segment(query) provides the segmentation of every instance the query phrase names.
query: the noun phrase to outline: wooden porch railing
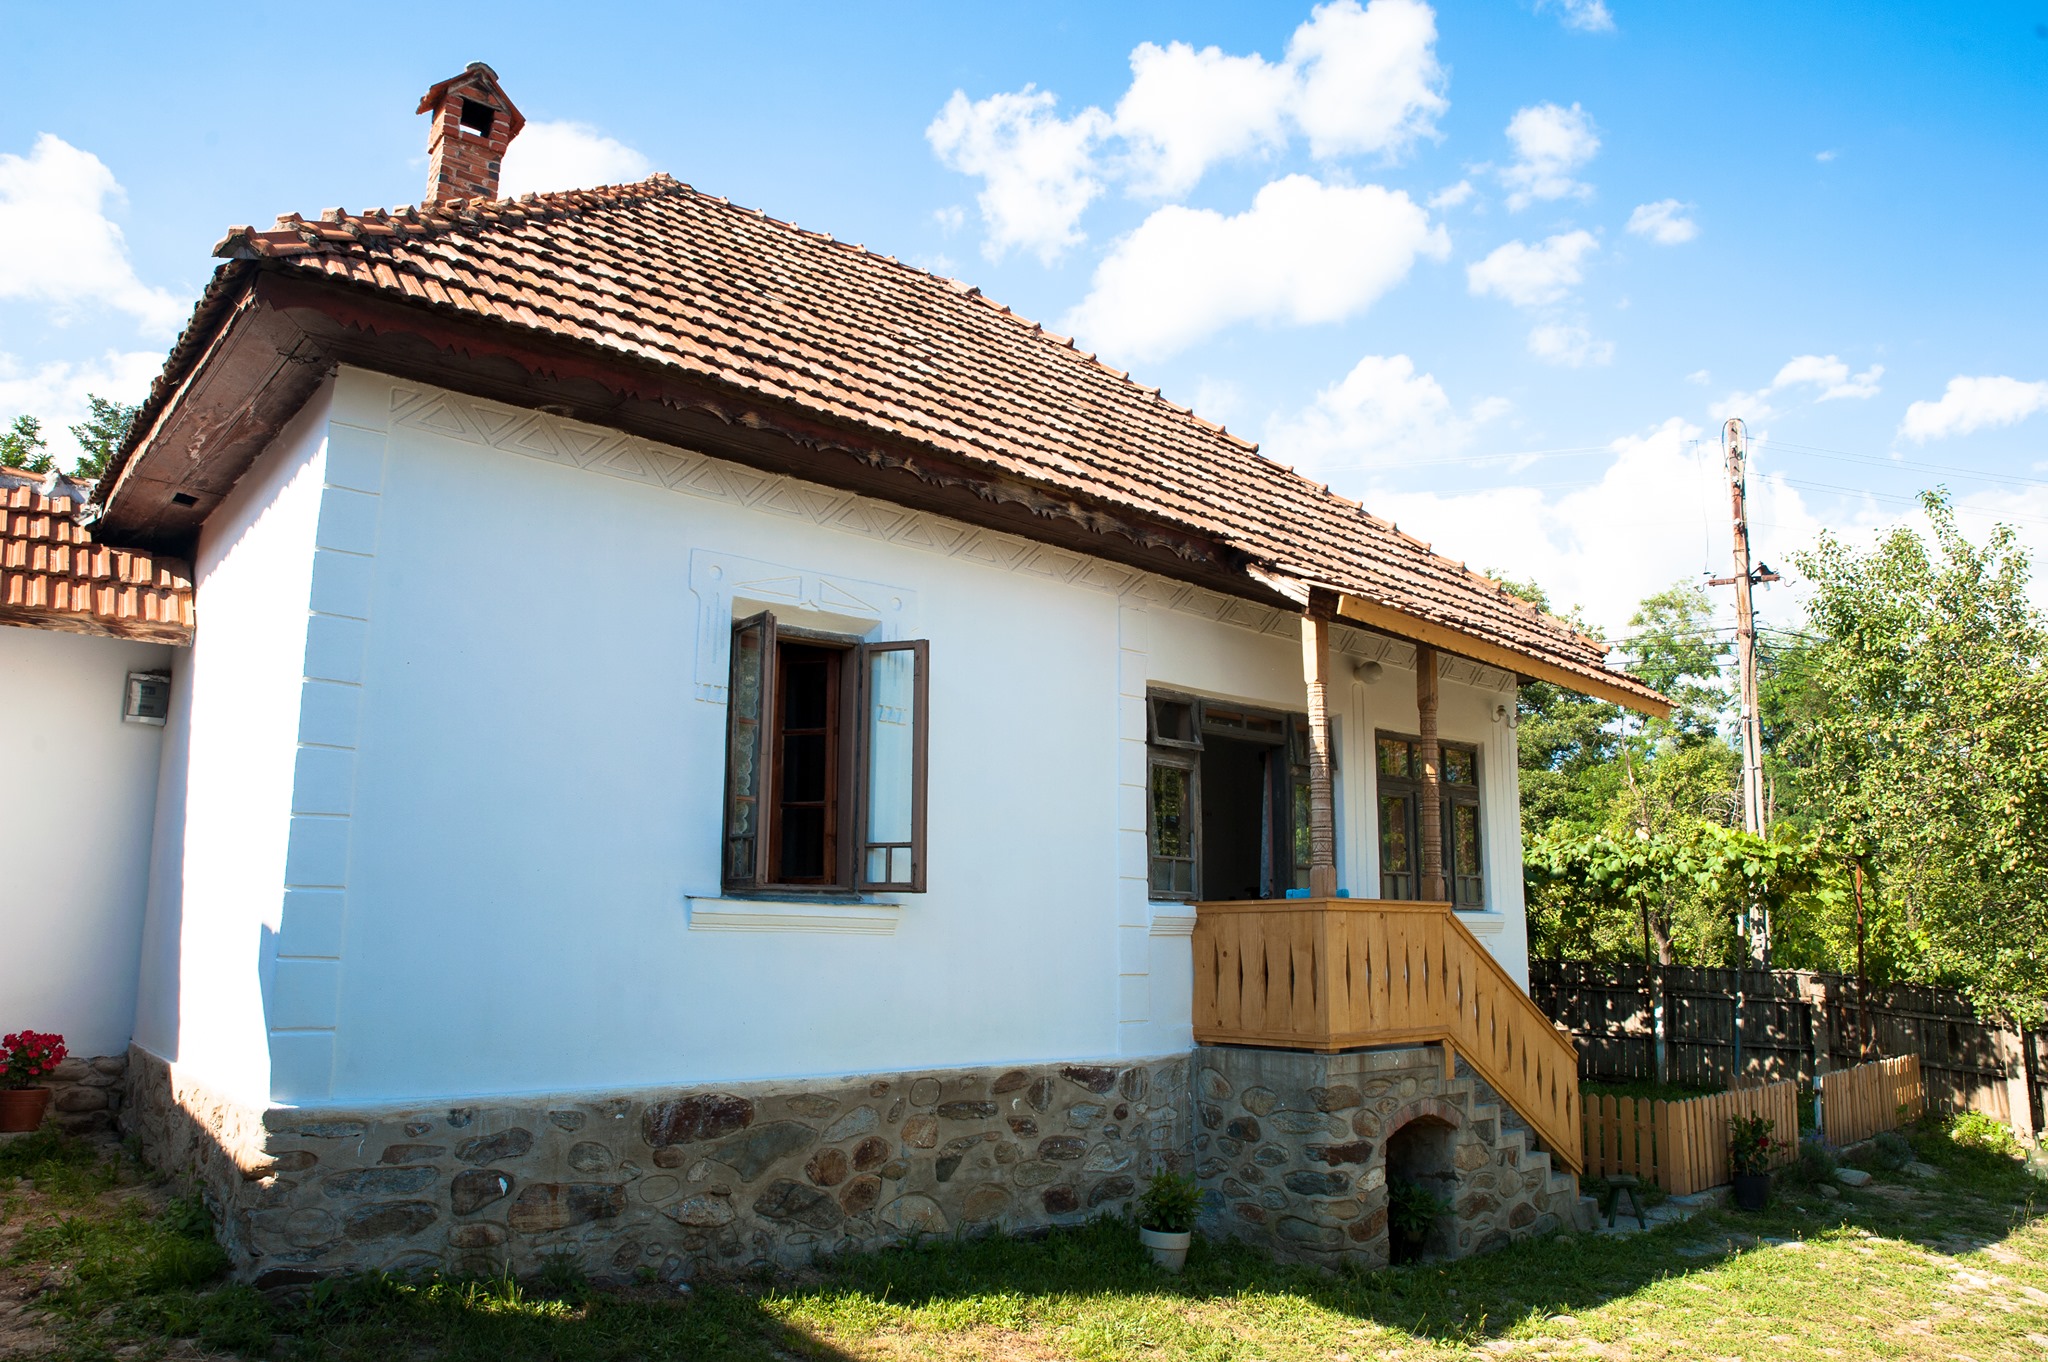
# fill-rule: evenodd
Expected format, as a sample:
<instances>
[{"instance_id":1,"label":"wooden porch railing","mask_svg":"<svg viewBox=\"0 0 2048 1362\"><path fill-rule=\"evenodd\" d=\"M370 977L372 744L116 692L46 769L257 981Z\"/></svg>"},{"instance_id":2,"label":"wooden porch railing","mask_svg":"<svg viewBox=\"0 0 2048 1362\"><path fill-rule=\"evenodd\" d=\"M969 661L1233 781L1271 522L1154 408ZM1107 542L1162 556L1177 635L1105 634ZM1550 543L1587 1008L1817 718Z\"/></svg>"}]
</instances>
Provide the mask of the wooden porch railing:
<instances>
[{"instance_id":1,"label":"wooden porch railing","mask_svg":"<svg viewBox=\"0 0 2048 1362\"><path fill-rule=\"evenodd\" d=\"M1464 1058L1542 1139L1558 1165L1582 1171L1582 1142L1576 1050L1569 1036L1554 1026L1444 903L1378 900L1298 899L1200 903L1192 941L1194 962L1193 1023L1196 1042L1325 1051L1393 1044L1440 1043Z\"/></svg>"}]
</instances>

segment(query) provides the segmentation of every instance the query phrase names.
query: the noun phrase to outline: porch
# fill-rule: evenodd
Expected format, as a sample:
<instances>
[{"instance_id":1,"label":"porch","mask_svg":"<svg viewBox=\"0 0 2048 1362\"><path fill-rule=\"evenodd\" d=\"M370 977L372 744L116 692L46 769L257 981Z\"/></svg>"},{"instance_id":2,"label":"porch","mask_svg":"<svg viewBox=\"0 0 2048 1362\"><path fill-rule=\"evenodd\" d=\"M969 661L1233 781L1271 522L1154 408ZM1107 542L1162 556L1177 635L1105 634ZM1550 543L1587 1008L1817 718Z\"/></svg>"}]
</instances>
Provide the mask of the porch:
<instances>
[{"instance_id":1,"label":"porch","mask_svg":"<svg viewBox=\"0 0 2048 1362\"><path fill-rule=\"evenodd\" d=\"M1529 1125L1559 1166L1578 1172L1583 1166L1576 1049L1443 902L1312 898L1199 903L1192 938L1194 975L1192 1018L1196 1043L1332 1053L1356 1049L1427 1044L1440 1046L1446 1082L1460 1057Z\"/></svg>"}]
</instances>

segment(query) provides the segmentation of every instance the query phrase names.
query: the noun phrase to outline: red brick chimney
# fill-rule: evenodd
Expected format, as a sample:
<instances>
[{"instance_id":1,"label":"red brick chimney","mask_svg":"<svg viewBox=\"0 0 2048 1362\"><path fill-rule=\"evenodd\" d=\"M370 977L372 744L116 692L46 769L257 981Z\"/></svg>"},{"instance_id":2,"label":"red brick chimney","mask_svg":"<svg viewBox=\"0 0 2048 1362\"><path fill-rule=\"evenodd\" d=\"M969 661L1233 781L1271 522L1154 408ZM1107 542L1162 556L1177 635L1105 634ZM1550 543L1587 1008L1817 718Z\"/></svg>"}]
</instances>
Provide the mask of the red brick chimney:
<instances>
[{"instance_id":1,"label":"red brick chimney","mask_svg":"<svg viewBox=\"0 0 2048 1362\"><path fill-rule=\"evenodd\" d=\"M481 62L471 62L460 75L439 82L424 94L416 112L434 115L429 138L430 165L428 183L422 206L431 208L458 199L497 198L503 153L522 127L525 120L504 93L492 68Z\"/></svg>"}]
</instances>

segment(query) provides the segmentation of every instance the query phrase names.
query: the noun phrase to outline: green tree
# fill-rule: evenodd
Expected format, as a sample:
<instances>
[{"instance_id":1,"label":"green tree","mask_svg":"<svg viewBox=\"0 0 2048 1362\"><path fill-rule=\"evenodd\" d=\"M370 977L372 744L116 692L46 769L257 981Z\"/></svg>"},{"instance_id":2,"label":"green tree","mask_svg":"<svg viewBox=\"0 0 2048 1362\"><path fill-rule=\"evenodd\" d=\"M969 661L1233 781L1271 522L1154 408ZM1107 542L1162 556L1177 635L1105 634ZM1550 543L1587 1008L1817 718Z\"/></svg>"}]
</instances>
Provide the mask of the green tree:
<instances>
[{"instance_id":1,"label":"green tree","mask_svg":"<svg viewBox=\"0 0 2048 1362\"><path fill-rule=\"evenodd\" d=\"M92 480L100 479L126 439L139 407L105 399L95 394L87 394L89 412L86 420L69 428L81 448L81 455L72 472L72 476Z\"/></svg>"},{"instance_id":2,"label":"green tree","mask_svg":"<svg viewBox=\"0 0 2048 1362\"><path fill-rule=\"evenodd\" d=\"M1615 760L1620 708L1548 682L1534 681L1520 686L1517 699L1517 732L1522 822L1525 842L1558 822L1581 831L1599 827L1622 779ZM1510 581L1494 573L1510 593L1547 611L1550 607L1548 597L1536 583ZM1584 628L1576 609L1565 616L1569 623Z\"/></svg>"},{"instance_id":3,"label":"green tree","mask_svg":"<svg viewBox=\"0 0 2048 1362\"><path fill-rule=\"evenodd\" d=\"M10 428L0 434L0 465L35 473L47 473L54 470L54 461L47 452L47 440L43 437L39 420L32 416L24 414L16 417Z\"/></svg>"},{"instance_id":4,"label":"green tree","mask_svg":"<svg viewBox=\"0 0 2048 1362\"><path fill-rule=\"evenodd\" d=\"M1700 586L1683 581L1644 599L1629 622L1628 670L1672 700L1675 708L1663 731L1692 741L1714 736L1725 714L1730 696L1721 679L1731 650L1712 625L1713 604Z\"/></svg>"},{"instance_id":5,"label":"green tree","mask_svg":"<svg viewBox=\"0 0 2048 1362\"><path fill-rule=\"evenodd\" d=\"M2037 1019L2048 991L2048 823L2048 623L2027 598L2031 566L2011 529L1998 526L1981 547L1958 531L1945 491L1923 495L1933 543L1908 528L1895 529L1868 551L1852 549L1829 534L1793 561L1814 588L1795 692L1784 697L1797 717L1781 739L1803 809L1869 871L1881 925L1904 970L1925 981L1959 983L1987 1007Z\"/></svg>"}]
</instances>

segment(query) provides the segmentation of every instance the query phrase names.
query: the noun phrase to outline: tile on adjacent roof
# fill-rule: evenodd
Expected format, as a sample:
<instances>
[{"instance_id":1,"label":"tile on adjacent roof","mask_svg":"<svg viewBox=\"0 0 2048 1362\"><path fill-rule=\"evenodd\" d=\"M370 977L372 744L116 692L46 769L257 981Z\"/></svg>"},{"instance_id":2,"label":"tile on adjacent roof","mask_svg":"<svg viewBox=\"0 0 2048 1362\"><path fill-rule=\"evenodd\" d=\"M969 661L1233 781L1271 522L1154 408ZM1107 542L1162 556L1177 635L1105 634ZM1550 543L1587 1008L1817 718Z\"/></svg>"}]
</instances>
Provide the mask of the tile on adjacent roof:
<instances>
[{"instance_id":1,"label":"tile on adjacent roof","mask_svg":"<svg viewBox=\"0 0 2048 1362\"><path fill-rule=\"evenodd\" d=\"M967 286L697 191L663 174L637 184L416 209L280 217L274 230L232 229L215 254L340 280L439 311L493 319L637 360L649 360L1057 488L1217 536L1277 575L1333 589L1646 698L1656 692L1603 666L1606 648L1341 496L1264 457L1246 443Z\"/></svg>"},{"instance_id":2,"label":"tile on adjacent roof","mask_svg":"<svg viewBox=\"0 0 2048 1362\"><path fill-rule=\"evenodd\" d=\"M190 569L180 561L99 545L75 519L87 488L64 477L51 478L14 469L0 469L0 623L182 644L190 643L194 616Z\"/></svg>"}]
</instances>

